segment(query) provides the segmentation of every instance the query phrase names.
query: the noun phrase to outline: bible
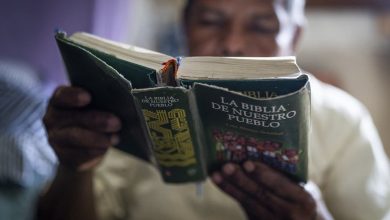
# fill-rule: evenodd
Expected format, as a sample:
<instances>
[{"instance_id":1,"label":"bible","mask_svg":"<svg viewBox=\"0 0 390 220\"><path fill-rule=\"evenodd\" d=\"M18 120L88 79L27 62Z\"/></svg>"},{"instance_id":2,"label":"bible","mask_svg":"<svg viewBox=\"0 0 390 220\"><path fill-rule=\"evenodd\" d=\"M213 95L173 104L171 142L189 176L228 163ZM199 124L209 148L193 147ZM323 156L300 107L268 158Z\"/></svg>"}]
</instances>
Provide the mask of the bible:
<instances>
[{"instance_id":1,"label":"bible","mask_svg":"<svg viewBox=\"0 0 390 220\"><path fill-rule=\"evenodd\" d=\"M165 182L172 183L197 182L206 179L209 174L227 162L241 163L247 160L260 161L282 172L296 182L307 182L308 158L307 146L310 117L310 94L309 77L300 70L294 57L174 57L141 48L112 41L86 33L78 33L68 36L63 32L58 32L55 37L68 73L71 84L85 89L91 93L92 99L89 107L114 113L121 119L123 125L120 134L120 143L115 147L142 160L155 164Z\"/></svg>"}]
</instances>

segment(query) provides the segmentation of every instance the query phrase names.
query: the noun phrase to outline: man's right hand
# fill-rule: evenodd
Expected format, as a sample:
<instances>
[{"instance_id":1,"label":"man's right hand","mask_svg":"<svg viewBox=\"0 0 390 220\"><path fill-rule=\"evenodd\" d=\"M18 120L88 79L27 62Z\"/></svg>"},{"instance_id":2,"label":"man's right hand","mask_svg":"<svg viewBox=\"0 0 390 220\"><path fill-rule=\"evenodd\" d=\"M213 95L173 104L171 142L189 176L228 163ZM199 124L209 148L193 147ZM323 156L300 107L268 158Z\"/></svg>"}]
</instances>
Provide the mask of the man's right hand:
<instances>
[{"instance_id":1,"label":"man's right hand","mask_svg":"<svg viewBox=\"0 0 390 220\"><path fill-rule=\"evenodd\" d=\"M93 170L101 160L109 147L119 142L119 137L117 133L121 128L121 123L118 117L110 113L99 111L94 109L86 108L91 101L91 97L88 92L80 88L68 86L62 86L57 88L51 98L45 115L43 119L47 132L49 142L56 154L60 162L60 166L65 167L74 171L84 171Z\"/></svg>"}]
</instances>

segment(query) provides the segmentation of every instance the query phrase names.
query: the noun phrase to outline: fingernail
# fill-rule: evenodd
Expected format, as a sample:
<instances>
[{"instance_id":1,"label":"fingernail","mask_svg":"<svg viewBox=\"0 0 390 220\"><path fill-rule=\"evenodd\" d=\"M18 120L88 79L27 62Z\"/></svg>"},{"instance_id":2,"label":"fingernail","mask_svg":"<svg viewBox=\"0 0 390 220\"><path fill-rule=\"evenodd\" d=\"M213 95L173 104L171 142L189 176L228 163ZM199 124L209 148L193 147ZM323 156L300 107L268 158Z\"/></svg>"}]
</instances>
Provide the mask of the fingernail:
<instances>
[{"instance_id":1,"label":"fingernail","mask_svg":"<svg viewBox=\"0 0 390 220\"><path fill-rule=\"evenodd\" d=\"M246 162L245 162L243 166L244 166L244 169L248 172L253 172L255 168L254 164L252 163L254 162L248 161Z\"/></svg>"},{"instance_id":2,"label":"fingernail","mask_svg":"<svg viewBox=\"0 0 390 220\"><path fill-rule=\"evenodd\" d=\"M77 98L78 98L78 101L82 104L86 104L90 102L91 98L89 94L85 93L80 93Z\"/></svg>"},{"instance_id":3,"label":"fingernail","mask_svg":"<svg viewBox=\"0 0 390 220\"><path fill-rule=\"evenodd\" d=\"M119 139L120 140L118 135L112 135L110 138L110 143L113 145L115 145L119 143Z\"/></svg>"},{"instance_id":4,"label":"fingernail","mask_svg":"<svg viewBox=\"0 0 390 220\"><path fill-rule=\"evenodd\" d=\"M218 173L213 173L212 177L211 177L214 183L215 182L216 184L220 184L222 181L222 176Z\"/></svg>"},{"instance_id":5,"label":"fingernail","mask_svg":"<svg viewBox=\"0 0 390 220\"><path fill-rule=\"evenodd\" d=\"M223 171L226 175L230 175L234 173L235 169L235 166L232 164L226 164L225 166L224 164Z\"/></svg>"},{"instance_id":6,"label":"fingernail","mask_svg":"<svg viewBox=\"0 0 390 220\"><path fill-rule=\"evenodd\" d=\"M119 129L120 127L120 122L118 118L114 117L109 117L111 118L108 118L107 122L107 126L112 129Z\"/></svg>"}]
</instances>

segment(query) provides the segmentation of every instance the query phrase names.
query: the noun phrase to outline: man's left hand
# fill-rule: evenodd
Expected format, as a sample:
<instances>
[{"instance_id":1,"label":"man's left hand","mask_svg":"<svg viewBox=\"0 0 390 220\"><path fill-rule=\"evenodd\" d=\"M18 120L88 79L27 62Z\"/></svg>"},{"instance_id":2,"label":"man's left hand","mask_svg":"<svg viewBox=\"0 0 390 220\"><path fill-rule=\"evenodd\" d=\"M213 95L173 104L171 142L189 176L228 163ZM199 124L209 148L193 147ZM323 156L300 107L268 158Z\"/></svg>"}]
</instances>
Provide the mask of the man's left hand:
<instances>
[{"instance_id":1,"label":"man's left hand","mask_svg":"<svg viewBox=\"0 0 390 220\"><path fill-rule=\"evenodd\" d=\"M238 201L246 212L250 220L259 219L273 219L312 220L317 219L316 203L312 196L301 186L289 179L279 172L261 163L257 162L247 161L241 166L230 163L223 166L221 172L215 172L212 176L212 180L218 187Z\"/></svg>"}]
</instances>

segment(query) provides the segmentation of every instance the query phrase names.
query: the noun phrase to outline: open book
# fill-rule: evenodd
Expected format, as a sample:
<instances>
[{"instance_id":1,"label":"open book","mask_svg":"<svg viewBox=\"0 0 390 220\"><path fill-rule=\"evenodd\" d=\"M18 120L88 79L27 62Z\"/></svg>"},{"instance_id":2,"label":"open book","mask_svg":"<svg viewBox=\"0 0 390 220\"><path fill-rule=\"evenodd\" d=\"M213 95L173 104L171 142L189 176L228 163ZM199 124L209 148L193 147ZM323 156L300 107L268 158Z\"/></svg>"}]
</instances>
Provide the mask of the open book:
<instances>
[{"instance_id":1,"label":"open book","mask_svg":"<svg viewBox=\"0 0 390 220\"><path fill-rule=\"evenodd\" d=\"M295 181L305 182L307 178L307 151L308 127L310 112L310 96L308 75L302 74L297 65L294 57L192 57L176 58L152 51L107 40L87 33L76 33L69 37L62 33L57 33L56 38L72 85L83 87L91 93L92 97L91 107L114 113L121 118L123 127L120 133L121 141L116 147L134 156L156 164L160 170L163 178L166 182L188 182L204 180L211 172L227 162L241 163L247 160L261 161L284 173Z\"/></svg>"}]
</instances>

